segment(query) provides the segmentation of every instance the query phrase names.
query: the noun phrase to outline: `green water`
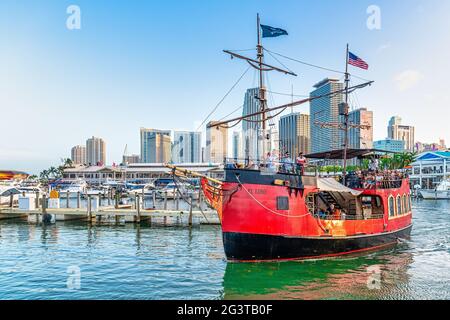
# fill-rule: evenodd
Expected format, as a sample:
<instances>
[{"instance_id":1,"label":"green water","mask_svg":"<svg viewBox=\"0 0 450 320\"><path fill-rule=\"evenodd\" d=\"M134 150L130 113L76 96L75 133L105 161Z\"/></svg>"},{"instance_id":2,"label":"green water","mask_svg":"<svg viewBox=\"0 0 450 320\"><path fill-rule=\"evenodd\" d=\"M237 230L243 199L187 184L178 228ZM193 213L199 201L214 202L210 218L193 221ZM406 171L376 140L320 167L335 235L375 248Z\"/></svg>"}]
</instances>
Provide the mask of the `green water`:
<instances>
[{"instance_id":1,"label":"green water","mask_svg":"<svg viewBox=\"0 0 450 320\"><path fill-rule=\"evenodd\" d=\"M105 225L89 226L84 223L60 223L48 226L39 226L17 221L0 221L0 299L7 299L450 299L450 202L414 202L414 227L411 240L389 250L351 258L315 261L248 264L227 263L224 258L220 228L215 226L196 227L192 229L127 225Z\"/></svg>"}]
</instances>

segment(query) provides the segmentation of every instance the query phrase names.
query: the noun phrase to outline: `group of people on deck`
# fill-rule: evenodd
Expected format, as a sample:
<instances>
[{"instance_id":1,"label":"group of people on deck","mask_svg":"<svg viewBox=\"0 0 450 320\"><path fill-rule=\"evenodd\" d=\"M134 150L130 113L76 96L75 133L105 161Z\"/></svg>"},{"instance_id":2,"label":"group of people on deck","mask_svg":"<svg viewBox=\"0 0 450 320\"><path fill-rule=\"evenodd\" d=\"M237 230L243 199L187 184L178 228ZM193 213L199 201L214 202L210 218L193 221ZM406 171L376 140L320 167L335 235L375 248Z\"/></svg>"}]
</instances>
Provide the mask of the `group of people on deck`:
<instances>
[{"instance_id":1,"label":"group of people on deck","mask_svg":"<svg viewBox=\"0 0 450 320\"><path fill-rule=\"evenodd\" d=\"M300 175L304 174L305 167L307 166L307 160L304 156L303 153L299 153L294 163L292 159L289 152L286 152L280 160L279 172L284 173L288 173ZM268 168L276 170L277 165L276 162L277 158L273 154L269 152L267 156L266 160L268 164Z\"/></svg>"},{"instance_id":2,"label":"group of people on deck","mask_svg":"<svg viewBox=\"0 0 450 320\"><path fill-rule=\"evenodd\" d=\"M400 188L403 180L405 178L404 173L397 170L379 170L377 161L372 161L369 165L369 170L365 171L360 170L352 172L349 172L346 176L346 183L347 187L355 189L376 189L381 188L385 189L394 188Z\"/></svg>"}]
</instances>

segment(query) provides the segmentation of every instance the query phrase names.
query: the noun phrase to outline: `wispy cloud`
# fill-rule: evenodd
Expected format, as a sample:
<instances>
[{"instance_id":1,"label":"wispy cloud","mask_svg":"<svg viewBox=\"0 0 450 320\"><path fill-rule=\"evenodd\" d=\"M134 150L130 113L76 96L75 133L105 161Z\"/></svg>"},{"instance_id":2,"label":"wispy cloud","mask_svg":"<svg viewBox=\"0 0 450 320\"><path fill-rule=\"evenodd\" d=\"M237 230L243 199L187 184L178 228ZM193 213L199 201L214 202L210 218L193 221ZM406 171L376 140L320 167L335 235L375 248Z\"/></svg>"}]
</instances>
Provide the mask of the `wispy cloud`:
<instances>
[{"instance_id":1,"label":"wispy cloud","mask_svg":"<svg viewBox=\"0 0 450 320\"><path fill-rule=\"evenodd\" d=\"M380 45L377 50L378 55L379 54L384 51L390 48L391 46L391 44L390 43L387 43Z\"/></svg>"},{"instance_id":2,"label":"wispy cloud","mask_svg":"<svg viewBox=\"0 0 450 320\"><path fill-rule=\"evenodd\" d=\"M411 70L406 70L394 76L394 81L396 84L398 90L402 91L406 91L413 88L414 87L423 79L423 76L421 72L417 70L415 70L409 69Z\"/></svg>"}]
</instances>

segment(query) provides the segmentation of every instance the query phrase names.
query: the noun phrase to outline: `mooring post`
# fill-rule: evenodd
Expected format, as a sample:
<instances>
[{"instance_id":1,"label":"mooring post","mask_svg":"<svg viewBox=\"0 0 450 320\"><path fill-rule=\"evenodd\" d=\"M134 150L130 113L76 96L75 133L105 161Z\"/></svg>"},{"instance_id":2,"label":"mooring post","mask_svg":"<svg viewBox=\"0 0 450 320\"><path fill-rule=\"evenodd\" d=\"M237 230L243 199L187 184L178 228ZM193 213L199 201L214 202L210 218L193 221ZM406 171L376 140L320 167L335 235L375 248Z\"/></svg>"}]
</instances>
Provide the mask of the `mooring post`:
<instances>
[{"instance_id":1,"label":"mooring post","mask_svg":"<svg viewBox=\"0 0 450 320\"><path fill-rule=\"evenodd\" d=\"M118 209L119 207L119 201L118 196L119 198L119 194L116 190L114 194L115 198L115 209Z\"/></svg>"},{"instance_id":2,"label":"mooring post","mask_svg":"<svg viewBox=\"0 0 450 320\"><path fill-rule=\"evenodd\" d=\"M137 215L136 222L140 223L141 218L140 215L140 195L136 195L136 205Z\"/></svg>"},{"instance_id":3,"label":"mooring post","mask_svg":"<svg viewBox=\"0 0 450 320\"><path fill-rule=\"evenodd\" d=\"M10 196L10 207L13 208L13 204L14 198L13 200L14 195L12 193Z\"/></svg>"},{"instance_id":4,"label":"mooring post","mask_svg":"<svg viewBox=\"0 0 450 320\"><path fill-rule=\"evenodd\" d=\"M37 210L39 207L39 198L40 192L38 191L35 192L35 198L36 196L35 201L35 206Z\"/></svg>"},{"instance_id":5,"label":"mooring post","mask_svg":"<svg viewBox=\"0 0 450 320\"><path fill-rule=\"evenodd\" d=\"M67 190L66 195L66 208L69 208L69 204L70 194L69 190Z\"/></svg>"},{"instance_id":6,"label":"mooring post","mask_svg":"<svg viewBox=\"0 0 450 320\"><path fill-rule=\"evenodd\" d=\"M111 193L111 189L109 189L107 195L108 202L108 206L112 205L111 204L111 197L112 199Z\"/></svg>"},{"instance_id":7,"label":"mooring post","mask_svg":"<svg viewBox=\"0 0 450 320\"><path fill-rule=\"evenodd\" d=\"M77 207L79 210L81 203L81 195L79 191L77 193Z\"/></svg>"},{"instance_id":8,"label":"mooring post","mask_svg":"<svg viewBox=\"0 0 450 320\"><path fill-rule=\"evenodd\" d=\"M198 197L199 209L202 210L202 200L203 202L202 195L202 190L200 187Z\"/></svg>"},{"instance_id":9,"label":"mooring post","mask_svg":"<svg viewBox=\"0 0 450 320\"><path fill-rule=\"evenodd\" d=\"M169 192L165 191L164 202L164 210L167 210L167 205L168 193Z\"/></svg>"},{"instance_id":10,"label":"mooring post","mask_svg":"<svg viewBox=\"0 0 450 320\"><path fill-rule=\"evenodd\" d=\"M175 197L176 209L178 212L179 208L179 199L178 188L175 195L176 199Z\"/></svg>"},{"instance_id":11,"label":"mooring post","mask_svg":"<svg viewBox=\"0 0 450 320\"><path fill-rule=\"evenodd\" d=\"M152 199L153 205L153 209L156 209L156 191L154 190L152 194L153 198Z\"/></svg>"},{"instance_id":12,"label":"mooring post","mask_svg":"<svg viewBox=\"0 0 450 320\"><path fill-rule=\"evenodd\" d=\"M47 213L47 198L46 194L43 195L42 204L42 223L45 219L45 217ZM36 217L36 223L39 223L39 218L37 214Z\"/></svg>"},{"instance_id":13,"label":"mooring post","mask_svg":"<svg viewBox=\"0 0 450 320\"><path fill-rule=\"evenodd\" d=\"M192 226L193 220L193 197L192 195L190 196L191 204L190 202L189 217L189 226Z\"/></svg>"},{"instance_id":14,"label":"mooring post","mask_svg":"<svg viewBox=\"0 0 450 320\"><path fill-rule=\"evenodd\" d=\"M91 223L92 219L92 210L91 195L88 195L88 202L87 206L88 212L88 218Z\"/></svg>"}]
</instances>

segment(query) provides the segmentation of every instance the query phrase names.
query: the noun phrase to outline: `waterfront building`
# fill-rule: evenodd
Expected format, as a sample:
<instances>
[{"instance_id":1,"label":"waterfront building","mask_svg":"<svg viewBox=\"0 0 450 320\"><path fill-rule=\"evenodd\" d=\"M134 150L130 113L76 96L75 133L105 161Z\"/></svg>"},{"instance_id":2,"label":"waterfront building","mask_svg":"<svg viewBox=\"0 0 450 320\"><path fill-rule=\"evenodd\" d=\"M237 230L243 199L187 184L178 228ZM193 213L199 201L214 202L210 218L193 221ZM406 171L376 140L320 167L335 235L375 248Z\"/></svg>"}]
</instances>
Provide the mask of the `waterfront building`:
<instances>
[{"instance_id":1,"label":"waterfront building","mask_svg":"<svg viewBox=\"0 0 450 320\"><path fill-rule=\"evenodd\" d=\"M450 175L450 151L436 151L434 152L425 152L418 155L413 163L411 164L412 168L410 179L411 186L419 185L423 189L434 189L443 179L447 179Z\"/></svg>"},{"instance_id":2,"label":"waterfront building","mask_svg":"<svg viewBox=\"0 0 450 320\"><path fill-rule=\"evenodd\" d=\"M261 127L262 115L257 115L246 119L250 121L243 121L242 126L243 138L242 136L243 144L244 157L250 159L258 159L262 145L260 142L259 136L261 133L262 125ZM260 111L259 88L252 88L247 90L245 95L243 109L243 117Z\"/></svg>"},{"instance_id":3,"label":"waterfront building","mask_svg":"<svg viewBox=\"0 0 450 320\"><path fill-rule=\"evenodd\" d=\"M156 178L171 178L171 169L167 168L163 163L141 163L137 164L130 164L127 166L116 167L110 166L77 166L73 168L64 168L63 179L82 179L89 183L102 183L113 180L120 181L136 179L151 182ZM182 164L176 164L177 167L203 174L216 179L223 179L224 173L223 169L218 165L213 164L186 163Z\"/></svg>"},{"instance_id":4,"label":"waterfront building","mask_svg":"<svg viewBox=\"0 0 450 320\"><path fill-rule=\"evenodd\" d=\"M208 123L206 134L206 147L205 162L210 163L223 163L228 153L228 129L223 127L208 127L217 123L216 121L212 121Z\"/></svg>"},{"instance_id":5,"label":"waterfront building","mask_svg":"<svg viewBox=\"0 0 450 320\"><path fill-rule=\"evenodd\" d=\"M86 143L86 162L87 164L92 166L99 165L105 165L106 163L106 144L104 140L93 136L93 137L87 140Z\"/></svg>"},{"instance_id":6,"label":"waterfront building","mask_svg":"<svg viewBox=\"0 0 450 320\"><path fill-rule=\"evenodd\" d=\"M243 151L242 144L242 140L241 135L242 137L242 133L240 132L235 131L234 133L233 131L232 142L232 156L234 160L242 159L242 149Z\"/></svg>"},{"instance_id":7,"label":"waterfront building","mask_svg":"<svg viewBox=\"0 0 450 320\"><path fill-rule=\"evenodd\" d=\"M179 131L174 131L174 141L172 151L172 161L175 163L201 163L201 132Z\"/></svg>"},{"instance_id":8,"label":"waterfront building","mask_svg":"<svg viewBox=\"0 0 450 320\"><path fill-rule=\"evenodd\" d=\"M164 130L141 128L140 131L140 143L141 153L140 157L142 163L165 163L171 161L171 134L170 130Z\"/></svg>"},{"instance_id":9,"label":"waterfront building","mask_svg":"<svg viewBox=\"0 0 450 320\"><path fill-rule=\"evenodd\" d=\"M291 157L296 157L301 151L305 154L310 153L310 116L306 114L296 113L292 113L287 115L280 118L279 123L279 145L280 153L283 154L288 151L291 155Z\"/></svg>"},{"instance_id":10,"label":"waterfront building","mask_svg":"<svg viewBox=\"0 0 450 320\"><path fill-rule=\"evenodd\" d=\"M320 123L331 123L338 124L343 122L342 116L339 115L339 105L343 103L343 94L339 93L331 96L321 98L310 102L310 127L311 132L310 137L311 153L317 153L341 149L343 148L342 133L337 127L329 128L324 128L320 126ZM310 97L315 97L341 90L344 88L344 84L337 79L327 78L314 85L315 90L310 93Z\"/></svg>"},{"instance_id":11,"label":"waterfront building","mask_svg":"<svg viewBox=\"0 0 450 320\"><path fill-rule=\"evenodd\" d=\"M76 145L78 146L74 146L71 150L71 158L72 162L74 165L85 164L86 162L86 146Z\"/></svg>"},{"instance_id":12,"label":"waterfront building","mask_svg":"<svg viewBox=\"0 0 450 320\"><path fill-rule=\"evenodd\" d=\"M405 150L410 152L414 152L415 138L415 128L412 126L402 125L402 120L399 116L395 116L390 119L388 126L388 138L395 140L401 140L405 142Z\"/></svg>"},{"instance_id":13,"label":"waterfront building","mask_svg":"<svg viewBox=\"0 0 450 320\"><path fill-rule=\"evenodd\" d=\"M135 155L123 155L123 158L122 163L126 165L129 164L141 163L140 162L140 157L141 156L133 154Z\"/></svg>"},{"instance_id":14,"label":"waterfront building","mask_svg":"<svg viewBox=\"0 0 450 320\"><path fill-rule=\"evenodd\" d=\"M373 149L373 112L368 110L365 108L361 108L351 111L349 114L349 123L357 125L368 126L363 128L349 128L349 148L356 149Z\"/></svg>"},{"instance_id":15,"label":"waterfront building","mask_svg":"<svg viewBox=\"0 0 450 320\"><path fill-rule=\"evenodd\" d=\"M384 139L384 140L375 141L373 144L373 148L379 150L396 153L403 153L405 150L405 142L401 140L388 139Z\"/></svg>"}]
</instances>

